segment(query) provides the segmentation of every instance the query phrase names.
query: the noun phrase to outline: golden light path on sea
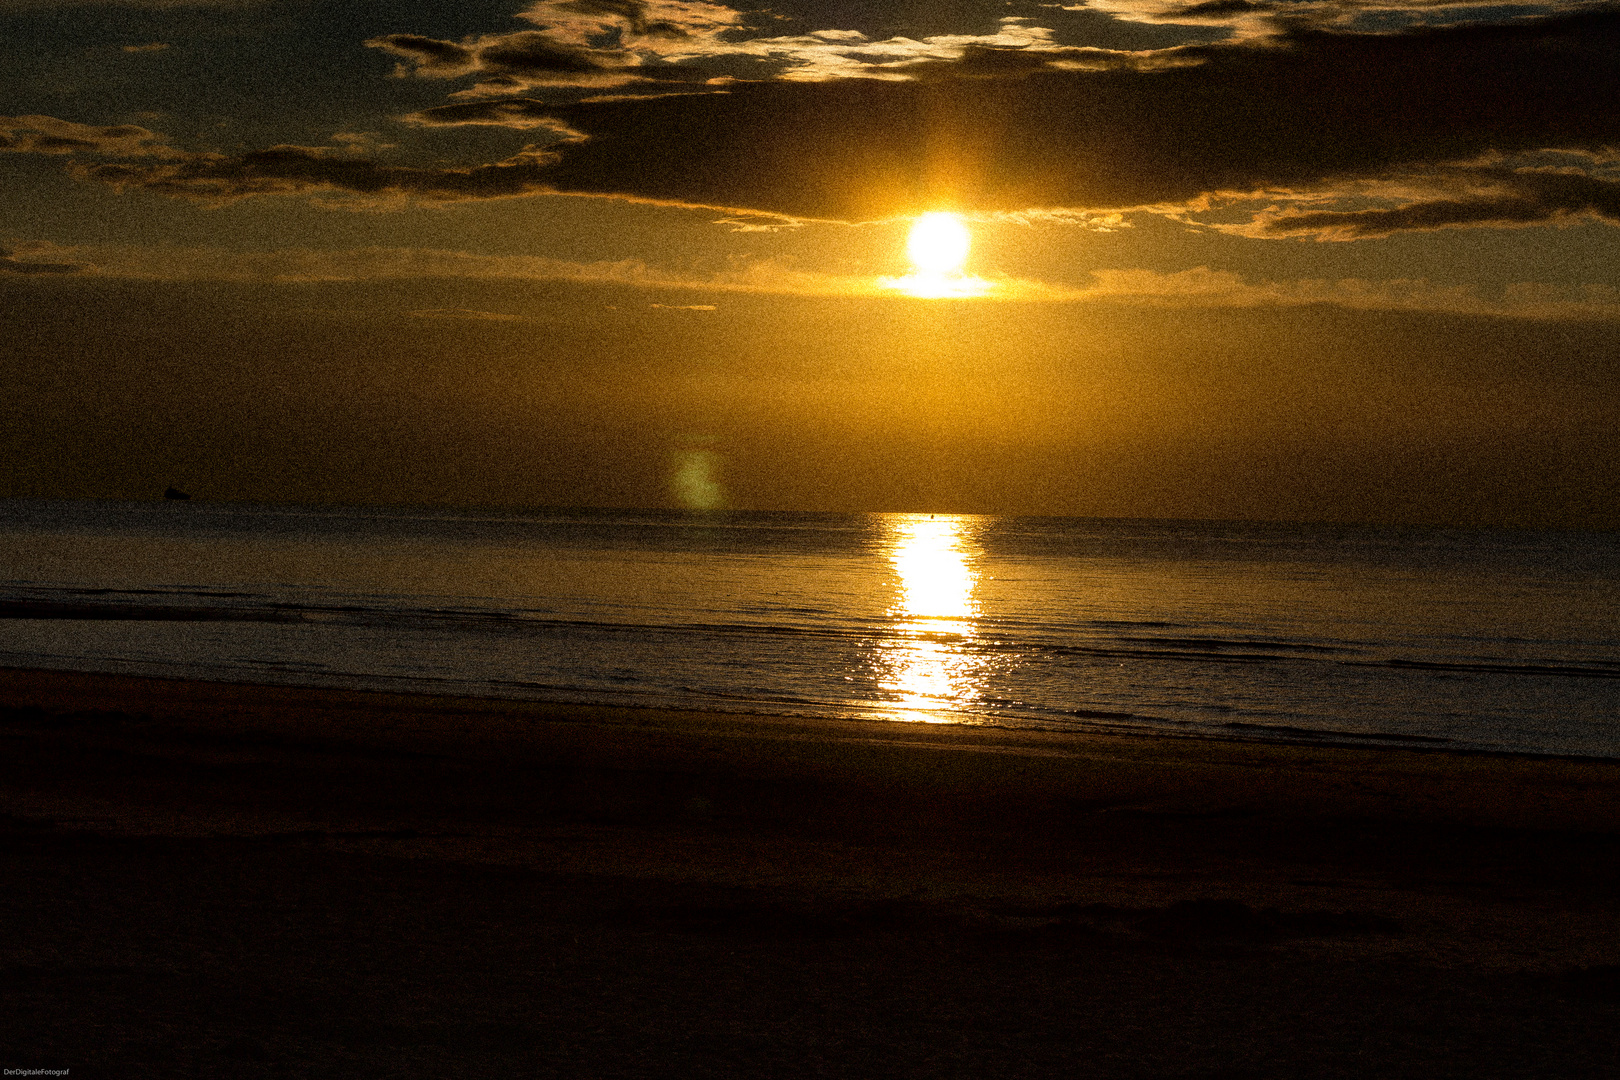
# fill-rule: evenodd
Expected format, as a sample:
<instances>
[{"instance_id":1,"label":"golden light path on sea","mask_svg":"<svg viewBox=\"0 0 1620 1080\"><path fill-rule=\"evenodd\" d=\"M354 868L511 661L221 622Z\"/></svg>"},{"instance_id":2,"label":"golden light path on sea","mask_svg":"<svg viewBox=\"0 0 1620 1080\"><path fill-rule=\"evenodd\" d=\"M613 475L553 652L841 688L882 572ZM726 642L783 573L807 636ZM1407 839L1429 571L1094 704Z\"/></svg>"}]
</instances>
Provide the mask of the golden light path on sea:
<instances>
[{"instance_id":1,"label":"golden light path on sea","mask_svg":"<svg viewBox=\"0 0 1620 1080\"><path fill-rule=\"evenodd\" d=\"M884 522L886 550L897 579L896 598L888 613L898 634L880 655L880 685L893 695L896 718L924 722L953 722L948 712L982 696L983 661L962 647L976 635L978 571L976 565L979 554L970 517L919 515L890 515Z\"/></svg>"}]
</instances>

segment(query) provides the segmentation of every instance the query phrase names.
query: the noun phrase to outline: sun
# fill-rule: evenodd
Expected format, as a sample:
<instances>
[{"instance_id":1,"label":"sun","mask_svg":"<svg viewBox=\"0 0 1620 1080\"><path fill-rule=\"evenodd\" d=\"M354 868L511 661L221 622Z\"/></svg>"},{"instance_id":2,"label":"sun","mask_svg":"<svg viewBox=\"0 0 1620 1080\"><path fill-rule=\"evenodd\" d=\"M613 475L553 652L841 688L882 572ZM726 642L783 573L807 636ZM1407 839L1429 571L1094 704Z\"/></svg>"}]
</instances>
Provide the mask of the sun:
<instances>
[{"instance_id":1,"label":"sun","mask_svg":"<svg viewBox=\"0 0 1620 1080\"><path fill-rule=\"evenodd\" d=\"M912 222L907 241L907 253L915 271L906 277L878 279L881 285L922 299L958 299L984 296L995 288L990 282L964 274L963 269L971 244L971 237L967 226L957 214L946 211L935 211L922 214Z\"/></svg>"},{"instance_id":2,"label":"sun","mask_svg":"<svg viewBox=\"0 0 1620 1080\"><path fill-rule=\"evenodd\" d=\"M968 229L957 215L947 212L932 212L921 215L913 224L909 234L907 248L910 259L921 274L944 276L959 272L965 261L972 241Z\"/></svg>"}]
</instances>

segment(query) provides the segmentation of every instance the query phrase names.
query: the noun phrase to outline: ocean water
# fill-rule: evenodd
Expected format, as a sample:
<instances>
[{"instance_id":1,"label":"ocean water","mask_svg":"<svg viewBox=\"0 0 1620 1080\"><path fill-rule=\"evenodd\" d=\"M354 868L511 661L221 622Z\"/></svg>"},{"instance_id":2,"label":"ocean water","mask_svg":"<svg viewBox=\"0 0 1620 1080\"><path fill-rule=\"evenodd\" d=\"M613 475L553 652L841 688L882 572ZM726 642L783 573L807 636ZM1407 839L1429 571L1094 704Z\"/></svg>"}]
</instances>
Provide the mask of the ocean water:
<instances>
[{"instance_id":1,"label":"ocean water","mask_svg":"<svg viewBox=\"0 0 1620 1080\"><path fill-rule=\"evenodd\" d=\"M1620 757L1620 534L894 514L863 515L569 510L528 512L25 500L0 500L0 665L642 706L1074 730L1149 731L1192 736L1504 750Z\"/></svg>"}]
</instances>

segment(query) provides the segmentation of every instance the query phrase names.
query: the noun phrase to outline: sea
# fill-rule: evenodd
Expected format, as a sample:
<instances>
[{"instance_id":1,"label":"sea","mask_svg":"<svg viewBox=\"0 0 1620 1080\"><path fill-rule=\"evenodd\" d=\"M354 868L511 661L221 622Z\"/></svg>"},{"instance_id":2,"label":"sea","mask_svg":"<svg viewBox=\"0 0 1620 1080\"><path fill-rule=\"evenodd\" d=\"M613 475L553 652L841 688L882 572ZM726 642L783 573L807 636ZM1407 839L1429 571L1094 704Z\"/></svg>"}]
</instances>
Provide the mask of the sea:
<instances>
[{"instance_id":1,"label":"sea","mask_svg":"<svg viewBox=\"0 0 1620 1080\"><path fill-rule=\"evenodd\" d=\"M1230 739L1620 757L1620 533L884 513L860 514L571 509L534 511L0 499L0 666L672 709Z\"/></svg>"}]
</instances>

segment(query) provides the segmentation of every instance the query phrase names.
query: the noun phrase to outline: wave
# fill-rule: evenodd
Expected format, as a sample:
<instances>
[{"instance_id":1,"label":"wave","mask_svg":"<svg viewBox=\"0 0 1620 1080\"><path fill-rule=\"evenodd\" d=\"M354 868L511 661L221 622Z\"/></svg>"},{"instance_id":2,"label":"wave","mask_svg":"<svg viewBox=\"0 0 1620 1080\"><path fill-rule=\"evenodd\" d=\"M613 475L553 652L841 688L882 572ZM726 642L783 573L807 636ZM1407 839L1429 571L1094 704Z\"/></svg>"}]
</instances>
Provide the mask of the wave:
<instances>
[{"instance_id":1,"label":"wave","mask_svg":"<svg viewBox=\"0 0 1620 1080\"><path fill-rule=\"evenodd\" d=\"M154 621L177 621L192 622L215 621L290 622L308 621L305 613L297 610L281 610L258 608L205 607L167 604L108 604L38 601L0 601L0 619Z\"/></svg>"},{"instance_id":2,"label":"wave","mask_svg":"<svg viewBox=\"0 0 1620 1080\"><path fill-rule=\"evenodd\" d=\"M1620 662L1597 661L1582 665L1550 663L1500 662L1473 662L1431 661L1396 658L1377 662L1351 662L1356 666L1365 666L1434 671L1560 677L1595 678L1620 678Z\"/></svg>"},{"instance_id":3,"label":"wave","mask_svg":"<svg viewBox=\"0 0 1620 1080\"><path fill-rule=\"evenodd\" d=\"M1218 725L1221 729L1236 732L1328 741L1371 741L1419 744L1454 744L1455 740L1445 737L1383 731L1356 731L1325 728L1310 728L1294 725L1267 724L1233 721Z\"/></svg>"},{"instance_id":4,"label":"wave","mask_svg":"<svg viewBox=\"0 0 1620 1080\"><path fill-rule=\"evenodd\" d=\"M435 625L463 631L527 634L568 633L836 640L931 643L965 655L1098 659L1203 665L1319 664L1443 674L1589 679L1620 679L1620 661L1599 659L1577 662L1543 659L1368 657L1384 643L1315 641L1251 636L1104 634L1091 641L1052 640L1055 631L1026 620L980 620L979 633L932 631L886 621L845 619L798 625L780 622L674 621L565 617L534 609L439 605L401 605L392 597L371 604L348 598L326 602L288 601L246 591L179 589L56 589L57 598L35 596L0 600L0 620L53 620L297 624L376 626ZM1109 630L1141 629L1144 624L1118 620L1107 623Z\"/></svg>"}]
</instances>

